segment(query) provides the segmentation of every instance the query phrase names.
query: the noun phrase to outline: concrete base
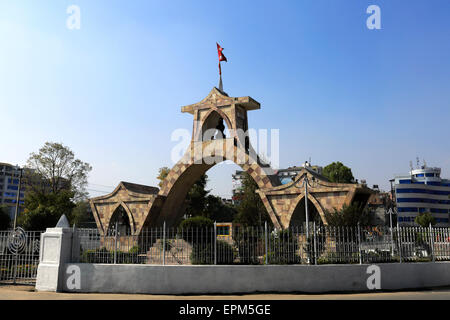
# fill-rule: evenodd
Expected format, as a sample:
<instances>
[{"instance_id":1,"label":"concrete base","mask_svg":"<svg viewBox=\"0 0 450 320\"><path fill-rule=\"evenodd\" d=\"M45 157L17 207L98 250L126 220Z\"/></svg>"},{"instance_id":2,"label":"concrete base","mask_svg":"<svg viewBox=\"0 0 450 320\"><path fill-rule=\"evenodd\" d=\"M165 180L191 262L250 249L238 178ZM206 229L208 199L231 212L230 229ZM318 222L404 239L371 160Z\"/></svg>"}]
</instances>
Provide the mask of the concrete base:
<instances>
[{"instance_id":1,"label":"concrete base","mask_svg":"<svg viewBox=\"0 0 450 320\"><path fill-rule=\"evenodd\" d=\"M47 228L45 233L41 234L40 249L40 261L37 272L36 285L36 290L41 291L52 291L54 292L62 290L65 268L65 263L73 259L72 254L72 230L69 228L61 228Z\"/></svg>"},{"instance_id":2,"label":"concrete base","mask_svg":"<svg viewBox=\"0 0 450 320\"><path fill-rule=\"evenodd\" d=\"M170 294L220 294L270 292L286 293L291 292L321 293L330 292L365 292L373 290L393 290L445 286L450 285L450 262L437 262L435 263L395 263L371 265L327 265L315 266L293 265L243 266L236 265L228 266L172 266L138 265L86 264L65 264L66 270L63 283L63 292L80 292Z\"/></svg>"},{"instance_id":3,"label":"concrete base","mask_svg":"<svg viewBox=\"0 0 450 320\"><path fill-rule=\"evenodd\" d=\"M37 274L40 275L36 279L36 283L35 288L39 291L49 291L56 292L58 288L59 265L51 264L47 264L39 263Z\"/></svg>"}]
</instances>

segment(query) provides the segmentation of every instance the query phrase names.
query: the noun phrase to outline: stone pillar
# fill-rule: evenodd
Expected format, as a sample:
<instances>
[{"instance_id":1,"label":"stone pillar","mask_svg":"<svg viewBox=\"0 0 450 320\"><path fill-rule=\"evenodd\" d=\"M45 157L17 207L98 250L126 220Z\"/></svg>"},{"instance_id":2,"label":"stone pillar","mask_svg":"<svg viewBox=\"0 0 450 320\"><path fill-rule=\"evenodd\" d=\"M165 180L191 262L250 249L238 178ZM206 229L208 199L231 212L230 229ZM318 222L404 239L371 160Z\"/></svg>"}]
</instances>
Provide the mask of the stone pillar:
<instances>
[{"instance_id":1,"label":"stone pillar","mask_svg":"<svg viewBox=\"0 0 450 320\"><path fill-rule=\"evenodd\" d=\"M73 231L70 227L66 217L63 215L55 228L47 228L45 233L41 234L40 253L40 261L38 267L36 283L36 291L49 291L58 292L62 291L64 278L65 264L72 262L72 254L73 244L72 240L73 236Z\"/></svg>"}]
</instances>

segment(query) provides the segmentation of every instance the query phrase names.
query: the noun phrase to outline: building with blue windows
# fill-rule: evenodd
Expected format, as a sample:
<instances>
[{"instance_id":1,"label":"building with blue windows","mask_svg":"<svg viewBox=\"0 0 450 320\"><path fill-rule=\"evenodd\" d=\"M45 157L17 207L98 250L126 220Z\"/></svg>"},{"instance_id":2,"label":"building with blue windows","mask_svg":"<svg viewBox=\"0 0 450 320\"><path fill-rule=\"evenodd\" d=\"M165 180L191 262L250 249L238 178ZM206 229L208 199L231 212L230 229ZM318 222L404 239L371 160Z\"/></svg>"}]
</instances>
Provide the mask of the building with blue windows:
<instances>
[{"instance_id":1,"label":"building with blue windows","mask_svg":"<svg viewBox=\"0 0 450 320\"><path fill-rule=\"evenodd\" d=\"M11 221L14 217L17 199L17 195L19 187L19 180L20 172L13 165L6 163L0 163L0 206L7 206L11 219ZM24 188L21 189L19 200L19 213L23 210L24 199L25 195L23 190Z\"/></svg>"},{"instance_id":2,"label":"building with blue windows","mask_svg":"<svg viewBox=\"0 0 450 320\"><path fill-rule=\"evenodd\" d=\"M437 227L449 227L450 209L450 180L440 178L441 168L432 168L424 165L417 169L412 169L408 175L395 177L395 195L398 215L397 216L399 226L415 226L414 219L419 213L426 212L431 212L437 223L436 224Z\"/></svg>"}]
</instances>

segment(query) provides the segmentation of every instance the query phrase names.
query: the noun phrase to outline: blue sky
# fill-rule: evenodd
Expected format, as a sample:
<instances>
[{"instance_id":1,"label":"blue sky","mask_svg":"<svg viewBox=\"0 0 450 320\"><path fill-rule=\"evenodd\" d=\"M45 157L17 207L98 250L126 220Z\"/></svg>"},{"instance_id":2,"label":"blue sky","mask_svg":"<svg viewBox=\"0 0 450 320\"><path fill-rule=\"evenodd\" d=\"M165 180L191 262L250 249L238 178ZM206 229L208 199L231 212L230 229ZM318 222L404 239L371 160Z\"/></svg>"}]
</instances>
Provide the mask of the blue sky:
<instances>
[{"instance_id":1,"label":"blue sky","mask_svg":"<svg viewBox=\"0 0 450 320\"><path fill-rule=\"evenodd\" d=\"M416 1L316 1L101 1L74 0L66 1L3 1L0 5L0 162L24 164L30 153L37 150L47 141L61 142L70 147L79 158L94 166L89 179L91 194L96 196L109 191L121 180L156 186L158 167L173 165L169 154L176 143L171 140L171 133L178 128L191 129L192 115L180 113L181 106L201 101L218 82L216 40L222 45L229 62L222 65L225 91L232 96L250 96L261 102L261 110L250 112L249 126L256 129L280 129L280 167L299 165L311 157L313 163L324 166L334 161L340 161L352 168L355 177L388 190L390 177L409 171L409 160L426 159L428 165L442 167L443 177L450 177L450 1ZM239 167L222 163L208 172L213 193L225 196L231 195L231 173ZM381 7L381 30L368 30L366 8L372 3ZM66 8L76 4L81 10L81 30L68 30Z\"/></svg>"}]
</instances>

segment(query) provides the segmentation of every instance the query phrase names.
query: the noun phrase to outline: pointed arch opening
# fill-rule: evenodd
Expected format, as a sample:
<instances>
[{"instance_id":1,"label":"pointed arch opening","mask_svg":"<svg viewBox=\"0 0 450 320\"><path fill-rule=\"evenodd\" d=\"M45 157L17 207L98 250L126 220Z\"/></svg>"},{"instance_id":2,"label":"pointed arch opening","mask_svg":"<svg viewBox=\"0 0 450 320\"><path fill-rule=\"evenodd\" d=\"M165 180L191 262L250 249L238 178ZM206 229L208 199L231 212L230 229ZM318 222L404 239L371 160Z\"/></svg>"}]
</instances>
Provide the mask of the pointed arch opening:
<instances>
[{"instance_id":1,"label":"pointed arch opening","mask_svg":"<svg viewBox=\"0 0 450 320\"><path fill-rule=\"evenodd\" d=\"M289 224L289 227L301 227L306 226L306 212L305 197L302 197L298 203L292 214ZM308 198L307 202L308 210L308 218L310 223L314 222L319 225L323 223L321 216L318 209L312 201Z\"/></svg>"},{"instance_id":2,"label":"pointed arch opening","mask_svg":"<svg viewBox=\"0 0 450 320\"><path fill-rule=\"evenodd\" d=\"M132 231L132 226L130 222L130 219L126 210L123 206L124 205L119 205L114 211L111 217L107 232L107 236L111 236L115 235L115 231L117 227L118 235L123 236L127 236L132 235L133 229Z\"/></svg>"},{"instance_id":3,"label":"pointed arch opening","mask_svg":"<svg viewBox=\"0 0 450 320\"><path fill-rule=\"evenodd\" d=\"M216 140L223 139L231 137L230 136L231 123L226 115L218 110L211 110L207 115L203 123L201 131L201 137L203 141Z\"/></svg>"}]
</instances>

